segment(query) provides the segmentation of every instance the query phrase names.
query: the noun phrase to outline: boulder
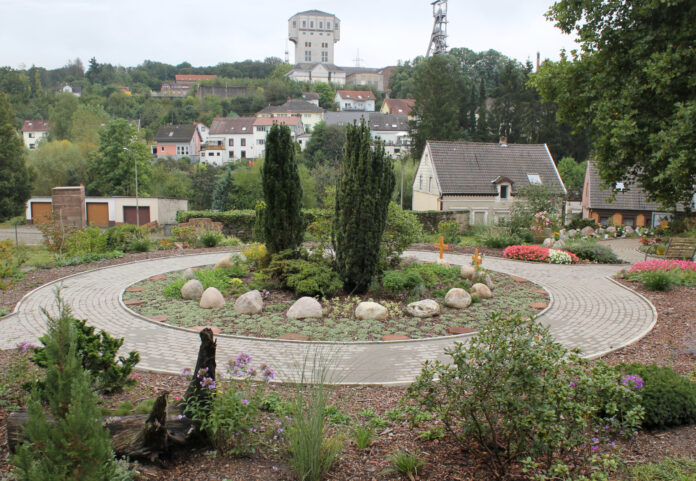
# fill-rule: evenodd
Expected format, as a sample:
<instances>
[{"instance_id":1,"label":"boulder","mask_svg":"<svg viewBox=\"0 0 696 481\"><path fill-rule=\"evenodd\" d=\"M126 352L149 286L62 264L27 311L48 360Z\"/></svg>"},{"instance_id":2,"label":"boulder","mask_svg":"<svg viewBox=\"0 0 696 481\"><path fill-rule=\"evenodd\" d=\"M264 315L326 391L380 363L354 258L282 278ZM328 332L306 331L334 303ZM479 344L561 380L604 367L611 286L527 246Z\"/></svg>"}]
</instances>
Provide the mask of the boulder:
<instances>
[{"instance_id":1,"label":"boulder","mask_svg":"<svg viewBox=\"0 0 696 481\"><path fill-rule=\"evenodd\" d=\"M200 308L210 309L219 308L224 306L225 302L224 298L222 294L217 288L213 287L209 287L202 293L199 304Z\"/></svg>"},{"instance_id":2,"label":"boulder","mask_svg":"<svg viewBox=\"0 0 696 481\"><path fill-rule=\"evenodd\" d=\"M556 249L563 250L565 247L565 241L563 240L559 240L555 242L554 243L552 247L554 248L552 249Z\"/></svg>"},{"instance_id":3,"label":"boulder","mask_svg":"<svg viewBox=\"0 0 696 481\"><path fill-rule=\"evenodd\" d=\"M612 236L615 236L617 232L617 230L615 226L608 226L606 230L606 233Z\"/></svg>"},{"instance_id":4,"label":"boulder","mask_svg":"<svg viewBox=\"0 0 696 481\"><path fill-rule=\"evenodd\" d=\"M590 226L585 226L581 231L582 235L585 236L590 236L594 235L595 231L595 229L594 228Z\"/></svg>"},{"instance_id":5,"label":"boulder","mask_svg":"<svg viewBox=\"0 0 696 481\"><path fill-rule=\"evenodd\" d=\"M204 291L202 283L196 279L193 279L188 281L182 286L180 290L182 298L188 300L195 300L199 299L202 295Z\"/></svg>"},{"instance_id":6,"label":"boulder","mask_svg":"<svg viewBox=\"0 0 696 481\"><path fill-rule=\"evenodd\" d=\"M410 256L405 256L401 258L401 264L403 267L407 267L407 266L418 263L419 261L417 257L412 255Z\"/></svg>"},{"instance_id":7,"label":"boulder","mask_svg":"<svg viewBox=\"0 0 696 481\"><path fill-rule=\"evenodd\" d=\"M542 244L542 247L546 248L550 248L552 247L554 243L554 239L552 238L545 238Z\"/></svg>"},{"instance_id":8,"label":"boulder","mask_svg":"<svg viewBox=\"0 0 696 481\"><path fill-rule=\"evenodd\" d=\"M451 266L450 265L449 262L448 262L444 259L437 258L436 264L441 265L447 267Z\"/></svg>"},{"instance_id":9,"label":"boulder","mask_svg":"<svg viewBox=\"0 0 696 481\"><path fill-rule=\"evenodd\" d=\"M625 226L627 227L624 227L624 232L626 235L631 234L633 234L635 232L633 228L634 227L629 226Z\"/></svg>"},{"instance_id":10,"label":"boulder","mask_svg":"<svg viewBox=\"0 0 696 481\"><path fill-rule=\"evenodd\" d=\"M181 275L181 278L189 280L194 279L195 279L195 274L192 268L188 268L184 270Z\"/></svg>"},{"instance_id":11,"label":"boulder","mask_svg":"<svg viewBox=\"0 0 696 481\"><path fill-rule=\"evenodd\" d=\"M407 304L406 311L410 316L422 318L436 316L440 314L440 308L439 304L435 301L431 299L427 299L415 302Z\"/></svg>"},{"instance_id":12,"label":"boulder","mask_svg":"<svg viewBox=\"0 0 696 481\"><path fill-rule=\"evenodd\" d=\"M571 238L575 237L578 233L578 231L574 229L572 229L568 231L567 234L568 237Z\"/></svg>"},{"instance_id":13,"label":"boulder","mask_svg":"<svg viewBox=\"0 0 696 481\"><path fill-rule=\"evenodd\" d=\"M231 254L221 259L215 264L214 269L225 268L229 268L234 266L236 259L237 256Z\"/></svg>"},{"instance_id":14,"label":"boulder","mask_svg":"<svg viewBox=\"0 0 696 481\"><path fill-rule=\"evenodd\" d=\"M487 285L480 283L475 283L471 288L471 295L474 295L482 299L488 299L492 298L492 293L490 289Z\"/></svg>"},{"instance_id":15,"label":"boulder","mask_svg":"<svg viewBox=\"0 0 696 481\"><path fill-rule=\"evenodd\" d=\"M362 320L386 320L388 317L388 311L385 307L378 303L374 302L360 302L356 308L355 313L355 318Z\"/></svg>"},{"instance_id":16,"label":"boulder","mask_svg":"<svg viewBox=\"0 0 696 481\"><path fill-rule=\"evenodd\" d=\"M487 286L491 291L494 290L494 284L490 275L488 274L486 274L480 282L481 282Z\"/></svg>"},{"instance_id":17,"label":"boulder","mask_svg":"<svg viewBox=\"0 0 696 481\"><path fill-rule=\"evenodd\" d=\"M462 265L460 271L460 276L465 279L473 280L473 278L477 275L477 271L476 270L473 266L469 265Z\"/></svg>"},{"instance_id":18,"label":"boulder","mask_svg":"<svg viewBox=\"0 0 696 481\"><path fill-rule=\"evenodd\" d=\"M458 288L451 288L447 293L445 297L445 305L449 307L461 309L468 307L472 301L471 296L464 289Z\"/></svg>"},{"instance_id":19,"label":"boulder","mask_svg":"<svg viewBox=\"0 0 696 481\"><path fill-rule=\"evenodd\" d=\"M303 319L304 318L320 318L323 316L322 307L320 303L315 298L306 296L297 300L287 311L286 316L289 318Z\"/></svg>"},{"instance_id":20,"label":"boulder","mask_svg":"<svg viewBox=\"0 0 696 481\"><path fill-rule=\"evenodd\" d=\"M238 297L235 303L235 311L240 314L256 314L262 312L264 305L261 293L257 290L252 290Z\"/></svg>"}]
</instances>

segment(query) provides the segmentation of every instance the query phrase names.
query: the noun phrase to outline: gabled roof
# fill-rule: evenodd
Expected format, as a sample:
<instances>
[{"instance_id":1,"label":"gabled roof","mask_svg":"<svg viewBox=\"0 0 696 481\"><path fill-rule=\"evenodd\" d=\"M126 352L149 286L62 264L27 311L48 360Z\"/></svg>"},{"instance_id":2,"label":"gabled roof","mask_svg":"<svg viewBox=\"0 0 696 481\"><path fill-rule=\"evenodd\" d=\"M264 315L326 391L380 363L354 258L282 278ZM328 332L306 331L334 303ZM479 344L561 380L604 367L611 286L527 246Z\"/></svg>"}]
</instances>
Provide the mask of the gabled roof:
<instances>
[{"instance_id":1,"label":"gabled roof","mask_svg":"<svg viewBox=\"0 0 696 481\"><path fill-rule=\"evenodd\" d=\"M215 117L211 126L209 134L212 135L228 135L253 134L253 126L256 119L255 117Z\"/></svg>"},{"instance_id":2,"label":"gabled roof","mask_svg":"<svg viewBox=\"0 0 696 481\"><path fill-rule=\"evenodd\" d=\"M375 100L376 98L372 91L343 90L337 90L337 94L343 99L349 99L353 100L362 101Z\"/></svg>"},{"instance_id":3,"label":"gabled roof","mask_svg":"<svg viewBox=\"0 0 696 481\"><path fill-rule=\"evenodd\" d=\"M270 105L257 113L259 114L288 113L323 113L325 110L311 103L301 99L290 99L280 106L272 106Z\"/></svg>"},{"instance_id":4,"label":"gabled roof","mask_svg":"<svg viewBox=\"0 0 696 481\"><path fill-rule=\"evenodd\" d=\"M298 125L301 123L301 119L298 117L292 116L294 117L257 117L253 125L256 126L267 126L275 124L284 125Z\"/></svg>"},{"instance_id":5,"label":"gabled roof","mask_svg":"<svg viewBox=\"0 0 696 481\"><path fill-rule=\"evenodd\" d=\"M22 129L23 132L39 132L46 131L50 130L51 125L51 121L39 120L25 120Z\"/></svg>"},{"instance_id":6,"label":"gabled roof","mask_svg":"<svg viewBox=\"0 0 696 481\"><path fill-rule=\"evenodd\" d=\"M520 188L531 184L528 174L538 175L542 183L555 192L566 194L552 158L545 144L507 144L439 141L427 141L426 150L430 155L443 195L497 195L495 184L499 177L506 177L512 181L513 192L518 192Z\"/></svg>"},{"instance_id":7,"label":"gabled roof","mask_svg":"<svg viewBox=\"0 0 696 481\"><path fill-rule=\"evenodd\" d=\"M359 111L345 111L333 112L327 111L324 115L324 122L328 125L347 125L351 124L355 121L359 124L362 117L367 121L369 121L369 112Z\"/></svg>"},{"instance_id":8,"label":"gabled roof","mask_svg":"<svg viewBox=\"0 0 696 481\"><path fill-rule=\"evenodd\" d=\"M320 97L318 93L314 92L304 92L302 95L302 99L307 100L305 101L316 100L320 100Z\"/></svg>"},{"instance_id":9,"label":"gabled roof","mask_svg":"<svg viewBox=\"0 0 696 481\"><path fill-rule=\"evenodd\" d=\"M197 131L195 124L186 124L184 125L175 125L161 126L158 130L154 140L159 143L168 142L180 143L181 142L190 142Z\"/></svg>"},{"instance_id":10,"label":"gabled roof","mask_svg":"<svg viewBox=\"0 0 696 481\"><path fill-rule=\"evenodd\" d=\"M374 131L409 131L409 125L408 116L404 114L383 114L379 112L370 112L369 115L370 128Z\"/></svg>"},{"instance_id":11,"label":"gabled roof","mask_svg":"<svg viewBox=\"0 0 696 481\"><path fill-rule=\"evenodd\" d=\"M586 174L586 182L589 183L587 192L590 198L582 200L587 202L587 206L591 209L630 210L651 211L663 211L659 204L649 201L645 192L642 188L636 185L625 185L630 190L617 191L614 202L607 202L611 197L612 193L610 189L603 186L597 168L593 162L588 160Z\"/></svg>"},{"instance_id":12,"label":"gabled roof","mask_svg":"<svg viewBox=\"0 0 696 481\"><path fill-rule=\"evenodd\" d=\"M415 105L415 99L394 99L390 98L384 100L384 103L389 110L390 114L403 114L410 115L412 110Z\"/></svg>"}]
</instances>

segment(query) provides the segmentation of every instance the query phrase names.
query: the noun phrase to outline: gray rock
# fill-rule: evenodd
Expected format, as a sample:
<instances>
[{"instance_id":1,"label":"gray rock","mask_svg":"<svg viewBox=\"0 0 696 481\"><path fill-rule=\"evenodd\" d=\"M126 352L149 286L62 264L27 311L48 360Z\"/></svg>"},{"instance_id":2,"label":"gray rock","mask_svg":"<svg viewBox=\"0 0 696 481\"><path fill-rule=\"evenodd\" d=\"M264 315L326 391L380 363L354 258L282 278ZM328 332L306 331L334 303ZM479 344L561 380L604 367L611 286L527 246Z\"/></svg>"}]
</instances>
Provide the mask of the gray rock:
<instances>
[{"instance_id":1,"label":"gray rock","mask_svg":"<svg viewBox=\"0 0 696 481\"><path fill-rule=\"evenodd\" d=\"M237 256L232 254L230 254L221 259L215 264L214 269L224 268L228 268L233 267L237 258Z\"/></svg>"},{"instance_id":2,"label":"gray rock","mask_svg":"<svg viewBox=\"0 0 696 481\"><path fill-rule=\"evenodd\" d=\"M182 286L180 290L182 298L188 300L195 300L199 299L202 295L204 291L202 283L196 279L193 279L188 281Z\"/></svg>"},{"instance_id":3,"label":"gray rock","mask_svg":"<svg viewBox=\"0 0 696 481\"><path fill-rule=\"evenodd\" d=\"M567 234L568 237L571 238L575 237L578 233L578 231L574 229L572 229L568 231Z\"/></svg>"},{"instance_id":4,"label":"gray rock","mask_svg":"<svg viewBox=\"0 0 696 481\"><path fill-rule=\"evenodd\" d=\"M462 265L460 271L460 275L462 278L471 280L475 277L477 272L475 268L473 266L469 265Z\"/></svg>"},{"instance_id":5,"label":"gray rock","mask_svg":"<svg viewBox=\"0 0 696 481\"><path fill-rule=\"evenodd\" d=\"M487 286L491 291L494 289L494 284L490 275L488 274L484 274L482 282L481 280L478 282L481 282Z\"/></svg>"},{"instance_id":6,"label":"gray rock","mask_svg":"<svg viewBox=\"0 0 696 481\"><path fill-rule=\"evenodd\" d=\"M565 241L563 240L559 240L553 243L553 249L558 249L563 250L565 247Z\"/></svg>"},{"instance_id":7,"label":"gray rock","mask_svg":"<svg viewBox=\"0 0 696 481\"><path fill-rule=\"evenodd\" d=\"M545 238L542 244L542 247L546 248L550 248L552 247L554 243L554 239L552 238Z\"/></svg>"},{"instance_id":8,"label":"gray rock","mask_svg":"<svg viewBox=\"0 0 696 481\"><path fill-rule=\"evenodd\" d=\"M388 311L385 307L378 303L374 302L360 302L356 308L355 313L355 318L362 320L386 320L388 317Z\"/></svg>"},{"instance_id":9,"label":"gray rock","mask_svg":"<svg viewBox=\"0 0 696 481\"><path fill-rule=\"evenodd\" d=\"M627 226L625 227L624 228L624 233L627 234L632 234L636 231L631 226Z\"/></svg>"},{"instance_id":10,"label":"gray rock","mask_svg":"<svg viewBox=\"0 0 696 481\"><path fill-rule=\"evenodd\" d=\"M407 313L412 316L421 318L430 317L436 316L440 314L440 308L439 304L435 300L430 299L423 300L408 304L406 308Z\"/></svg>"},{"instance_id":11,"label":"gray rock","mask_svg":"<svg viewBox=\"0 0 696 481\"><path fill-rule=\"evenodd\" d=\"M235 303L235 311L240 314L254 314L262 312L264 305L261 293L257 290L252 290L238 297Z\"/></svg>"},{"instance_id":12,"label":"gray rock","mask_svg":"<svg viewBox=\"0 0 696 481\"><path fill-rule=\"evenodd\" d=\"M472 301L470 294L463 289L459 288L451 288L447 293L445 297L445 306L450 307L461 309L468 307Z\"/></svg>"},{"instance_id":13,"label":"gray rock","mask_svg":"<svg viewBox=\"0 0 696 481\"><path fill-rule=\"evenodd\" d=\"M581 232L583 235L584 236L590 236L594 234L595 233L595 229L594 228L590 226L585 226L581 231Z\"/></svg>"},{"instance_id":14,"label":"gray rock","mask_svg":"<svg viewBox=\"0 0 696 481\"><path fill-rule=\"evenodd\" d=\"M606 234L607 233L611 235L616 235L617 231L616 227L614 226L608 226L606 230Z\"/></svg>"},{"instance_id":15,"label":"gray rock","mask_svg":"<svg viewBox=\"0 0 696 481\"><path fill-rule=\"evenodd\" d=\"M223 295L217 288L213 287L209 287L202 293L201 298L199 304L200 307L206 309L213 309L222 307L225 305L225 301Z\"/></svg>"},{"instance_id":16,"label":"gray rock","mask_svg":"<svg viewBox=\"0 0 696 481\"><path fill-rule=\"evenodd\" d=\"M287 318L294 318L298 319L309 318L320 318L323 316L322 307L318 301L312 297L305 296L297 300L288 310L286 314Z\"/></svg>"},{"instance_id":17,"label":"gray rock","mask_svg":"<svg viewBox=\"0 0 696 481\"><path fill-rule=\"evenodd\" d=\"M448 262L444 259L437 258L436 264L441 265L447 267L451 266L450 265L449 262Z\"/></svg>"},{"instance_id":18,"label":"gray rock","mask_svg":"<svg viewBox=\"0 0 696 481\"><path fill-rule=\"evenodd\" d=\"M192 268L187 268L182 272L181 277L184 279L189 279L187 280L195 279L195 274Z\"/></svg>"},{"instance_id":19,"label":"gray rock","mask_svg":"<svg viewBox=\"0 0 696 481\"><path fill-rule=\"evenodd\" d=\"M492 293L490 289L487 285L480 283L475 283L471 288L471 295L474 295L482 299L488 299L492 298Z\"/></svg>"}]
</instances>

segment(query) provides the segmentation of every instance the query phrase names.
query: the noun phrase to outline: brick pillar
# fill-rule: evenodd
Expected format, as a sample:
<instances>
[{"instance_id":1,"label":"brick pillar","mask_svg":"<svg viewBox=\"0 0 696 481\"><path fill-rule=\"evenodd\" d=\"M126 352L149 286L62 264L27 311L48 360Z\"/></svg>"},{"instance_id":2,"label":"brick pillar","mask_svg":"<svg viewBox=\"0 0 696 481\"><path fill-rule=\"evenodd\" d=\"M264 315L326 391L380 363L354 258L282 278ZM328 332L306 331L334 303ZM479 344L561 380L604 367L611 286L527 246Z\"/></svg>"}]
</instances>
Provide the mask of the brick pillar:
<instances>
[{"instance_id":1,"label":"brick pillar","mask_svg":"<svg viewBox=\"0 0 696 481\"><path fill-rule=\"evenodd\" d=\"M79 186L61 187L54 187L52 190L52 195L53 211L57 218L61 219L66 224L73 225L79 228L83 228L86 226L85 201L85 190L83 185Z\"/></svg>"}]
</instances>

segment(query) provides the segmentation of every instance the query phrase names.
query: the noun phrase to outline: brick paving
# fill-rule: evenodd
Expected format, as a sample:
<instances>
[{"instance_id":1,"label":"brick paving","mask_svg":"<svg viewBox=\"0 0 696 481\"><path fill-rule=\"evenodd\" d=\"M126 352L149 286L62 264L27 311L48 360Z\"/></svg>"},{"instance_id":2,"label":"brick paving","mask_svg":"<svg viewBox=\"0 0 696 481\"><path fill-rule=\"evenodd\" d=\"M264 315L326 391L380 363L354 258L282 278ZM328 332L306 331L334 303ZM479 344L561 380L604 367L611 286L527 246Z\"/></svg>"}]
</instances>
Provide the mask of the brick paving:
<instances>
[{"instance_id":1,"label":"brick paving","mask_svg":"<svg viewBox=\"0 0 696 481\"><path fill-rule=\"evenodd\" d=\"M121 300L123 291L136 282L160 274L189 267L214 264L223 254L218 252L156 259L84 272L41 287L31 292L19 303L15 313L0 321L0 348L8 349L23 341L36 343L47 327L41 308L55 313L54 292L56 286L61 286L61 294L78 318L86 318L93 325L125 340L123 350L138 350L142 357L138 368L177 374L182 368L192 368L196 358L199 342L197 333L146 320L127 311ZM633 342L648 333L656 321L655 309L647 300L609 279L621 267L617 266L587 265L572 266L525 263L486 256L482 267L531 280L547 289L551 296L549 306L537 320L550 327L553 337L566 346L581 348L586 357L595 357ZM265 362L275 368L282 380L294 380L304 361L316 355L330 359L333 382L351 384L379 384L406 383L413 380L425 360L447 360L443 350L455 342L466 342L471 333L447 337L412 341L338 343L267 340L228 336L217 336L217 360L220 367L243 350L254 357L254 362ZM435 261L438 253L409 251L405 255L413 255L424 261ZM470 255L445 255L450 264L470 263Z\"/></svg>"}]
</instances>

